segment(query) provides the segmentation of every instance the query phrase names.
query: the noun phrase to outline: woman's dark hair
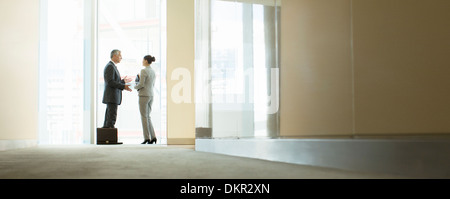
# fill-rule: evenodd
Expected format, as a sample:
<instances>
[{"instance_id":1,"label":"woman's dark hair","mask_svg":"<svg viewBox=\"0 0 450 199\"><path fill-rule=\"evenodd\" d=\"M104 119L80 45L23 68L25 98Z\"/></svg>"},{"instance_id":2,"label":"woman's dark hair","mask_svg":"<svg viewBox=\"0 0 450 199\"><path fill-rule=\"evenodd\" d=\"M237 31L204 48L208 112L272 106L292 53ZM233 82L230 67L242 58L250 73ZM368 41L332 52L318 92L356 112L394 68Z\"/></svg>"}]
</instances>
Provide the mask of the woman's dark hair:
<instances>
[{"instance_id":1,"label":"woman's dark hair","mask_svg":"<svg viewBox=\"0 0 450 199\"><path fill-rule=\"evenodd\" d=\"M146 59L148 63L151 64L151 63L156 61L155 57L154 57L150 55L147 55L144 57L145 61Z\"/></svg>"}]
</instances>

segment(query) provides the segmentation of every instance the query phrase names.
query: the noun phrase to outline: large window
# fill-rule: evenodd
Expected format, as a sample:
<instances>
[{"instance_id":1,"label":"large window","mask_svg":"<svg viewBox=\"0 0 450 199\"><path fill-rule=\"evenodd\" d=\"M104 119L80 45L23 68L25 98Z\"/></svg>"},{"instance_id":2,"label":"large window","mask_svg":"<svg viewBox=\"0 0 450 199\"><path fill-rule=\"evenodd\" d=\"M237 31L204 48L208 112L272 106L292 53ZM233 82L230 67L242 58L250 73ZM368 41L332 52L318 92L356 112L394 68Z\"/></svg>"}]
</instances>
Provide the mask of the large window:
<instances>
[{"instance_id":1,"label":"large window","mask_svg":"<svg viewBox=\"0 0 450 199\"><path fill-rule=\"evenodd\" d=\"M255 0L238 0L234 1L224 0L196 0L197 11L196 23L196 127L201 128L211 129L212 137L218 138L223 137L278 137L279 121L278 107L279 99L279 88L278 84L279 66L278 58L280 1L274 0L259 1Z\"/></svg>"},{"instance_id":2,"label":"large window","mask_svg":"<svg viewBox=\"0 0 450 199\"><path fill-rule=\"evenodd\" d=\"M117 65L122 78L126 76L135 79L137 74L143 69L142 62L144 56L148 54L156 57L156 62L150 66L156 71L155 94L152 109L151 117L159 143L166 143L166 79L166 65L165 44L163 36L165 33L165 0L98 0L98 75L97 126L103 125L106 106L100 102L103 96L104 86L103 71L105 66L110 60L110 52L114 49L119 49L123 58L121 63ZM140 143L143 139L141 121L138 103L138 92L134 89L131 93L123 90L122 99L122 104L119 106L116 126L119 130L119 139L125 143ZM131 85L136 85L133 81Z\"/></svg>"},{"instance_id":3,"label":"large window","mask_svg":"<svg viewBox=\"0 0 450 199\"><path fill-rule=\"evenodd\" d=\"M44 144L71 144L92 143L95 138L92 133L93 126L99 127L103 125L105 106L101 103L104 89L103 71L104 67L110 60L109 55L112 49L121 49L123 58L122 62L118 67L121 75L135 78L142 68L142 58L148 54L155 56L157 61L151 65L157 74L155 89L155 97L151 116L158 139L164 144L166 140L166 99L165 34L165 0L40 0L40 43L39 84L39 143ZM116 125L119 129L119 139L125 143L136 144L143 140L138 103L138 94L135 90L131 93L124 91L122 104L119 108L118 116ZM92 103L95 98L96 108ZM95 77L93 69L97 70Z\"/></svg>"},{"instance_id":4,"label":"large window","mask_svg":"<svg viewBox=\"0 0 450 199\"><path fill-rule=\"evenodd\" d=\"M84 42L85 38L84 13L84 0L41 0L40 37L39 90L39 124L40 128L39 141L42 144L78 144L86 141L84 134L85 123L83 119L84 105L84 81L86 77L84 75Z\"/></svg>"}]
</instances>

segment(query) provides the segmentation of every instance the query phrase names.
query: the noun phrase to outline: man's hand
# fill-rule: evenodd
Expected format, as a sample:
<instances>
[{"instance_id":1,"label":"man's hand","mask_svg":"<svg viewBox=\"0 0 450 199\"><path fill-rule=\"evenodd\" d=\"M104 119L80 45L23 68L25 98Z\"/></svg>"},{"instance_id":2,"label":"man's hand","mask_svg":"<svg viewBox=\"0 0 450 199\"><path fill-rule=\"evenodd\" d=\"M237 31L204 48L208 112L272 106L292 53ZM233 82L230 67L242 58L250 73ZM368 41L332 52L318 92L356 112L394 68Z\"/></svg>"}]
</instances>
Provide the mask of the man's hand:
<instances>
[{"instance_id":1,"label":"man's hand","mask_svg":"<svg viewBox=\"0 0 450 199\"><path fill-rule=\"evenodd\" d=\"M125 86L124 90L128 90L126 91L132 92L132 89L128 86L130 85L125 85Z\"/></svg>"},{"instance_id":2,"label":"man's hand","mask_svg":"<svg viewBox=\"0 0 450 199\"><path fill-rule=\"evenodd\" d=\"M131 78L127 78L127 76L125 76L123 80L124 80L125 83L128 83L132 81L132 79Z\"/></svg>"}]
</instances>

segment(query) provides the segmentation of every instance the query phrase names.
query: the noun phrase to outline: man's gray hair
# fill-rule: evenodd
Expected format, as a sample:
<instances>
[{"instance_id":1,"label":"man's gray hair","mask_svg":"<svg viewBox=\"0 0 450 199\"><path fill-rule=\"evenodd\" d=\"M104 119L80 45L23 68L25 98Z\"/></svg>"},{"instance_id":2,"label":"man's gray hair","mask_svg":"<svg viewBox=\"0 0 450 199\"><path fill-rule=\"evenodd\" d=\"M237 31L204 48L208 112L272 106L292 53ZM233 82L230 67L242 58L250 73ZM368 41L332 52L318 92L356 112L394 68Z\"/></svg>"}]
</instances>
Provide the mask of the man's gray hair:
<instances>
[{"instance_id":1,"label":"man's gray hair","mask_svg":"<svg viewBox=\"0 0 450 199\"><path fill-rule=\"evenodd\" d=\"M115 49L111 51L110 58L113 58L114 55L118 55L121 51L117 49Z\"/></svg>"}]
</instances>

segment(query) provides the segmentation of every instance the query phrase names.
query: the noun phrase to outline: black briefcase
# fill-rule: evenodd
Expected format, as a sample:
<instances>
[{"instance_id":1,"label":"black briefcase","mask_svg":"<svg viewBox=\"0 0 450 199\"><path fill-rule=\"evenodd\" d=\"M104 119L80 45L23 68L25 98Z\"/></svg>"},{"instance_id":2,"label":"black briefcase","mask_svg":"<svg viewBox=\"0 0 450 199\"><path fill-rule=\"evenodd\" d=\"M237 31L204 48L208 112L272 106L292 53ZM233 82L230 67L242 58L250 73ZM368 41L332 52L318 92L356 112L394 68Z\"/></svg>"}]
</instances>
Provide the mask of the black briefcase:
<instances>
[{"instance_id":1,"label":"black briefcase","mask_svg":"<svg viewBox=\"0 0 450 199\"><path fill-rule=\"evenodd\" d=\"M118 133L117 128L97 128L97 144L100 145L112 145L123 144L122 142L118 142Z\"/></svg>"}]
</instances>

